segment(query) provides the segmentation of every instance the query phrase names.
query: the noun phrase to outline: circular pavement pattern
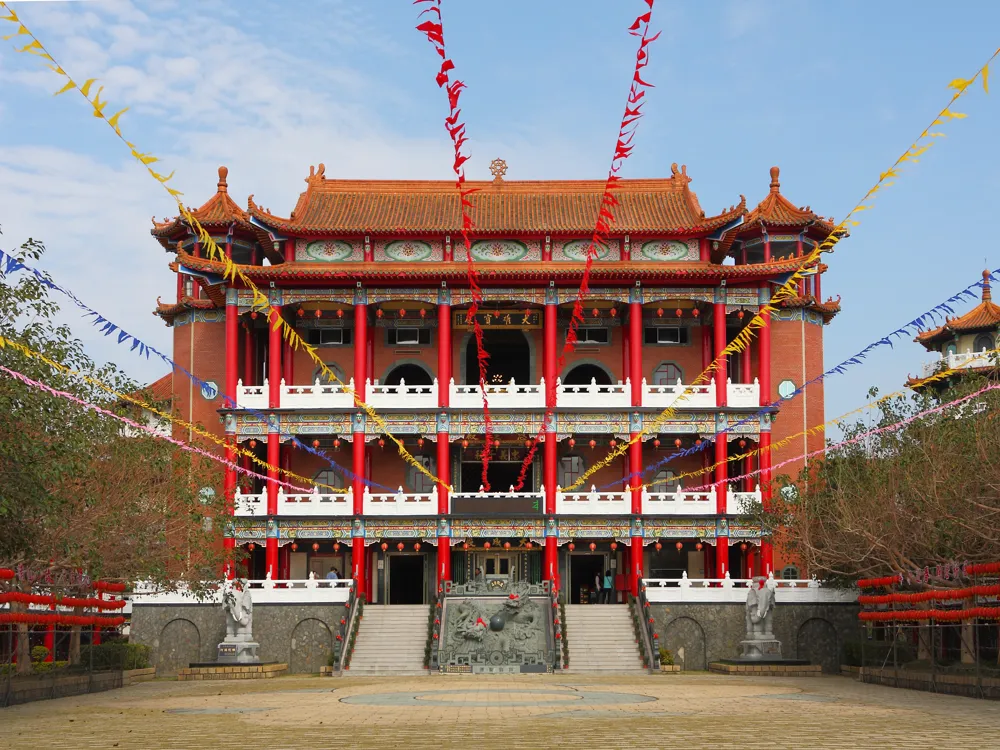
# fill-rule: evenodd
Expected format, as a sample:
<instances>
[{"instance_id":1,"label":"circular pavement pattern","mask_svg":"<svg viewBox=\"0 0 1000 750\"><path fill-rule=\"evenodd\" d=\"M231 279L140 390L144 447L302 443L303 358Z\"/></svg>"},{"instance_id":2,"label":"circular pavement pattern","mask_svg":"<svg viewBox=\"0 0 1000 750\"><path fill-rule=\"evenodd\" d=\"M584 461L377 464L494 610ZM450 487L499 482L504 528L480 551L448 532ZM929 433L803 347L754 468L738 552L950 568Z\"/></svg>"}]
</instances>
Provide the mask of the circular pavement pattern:
<instances>
[{"instance_id":1,"label":"circular pavement pattern","mask_svg":"<svg viewBox=\"0 0 1000 750\"><path fill-rule=\"evenodd\" d=\"M340 698L343 703L372 706L392 706L479 707L511 707L585 705L589 706L644 703L658 700L654 697L641 694L604 691L540 690L498 689L489 691L490 695L487 700L465 700L468 690L437 690L367 694L361 694ZM531 697L540 695L550 696L546 698Z\"/></svg>"}]
</instances>

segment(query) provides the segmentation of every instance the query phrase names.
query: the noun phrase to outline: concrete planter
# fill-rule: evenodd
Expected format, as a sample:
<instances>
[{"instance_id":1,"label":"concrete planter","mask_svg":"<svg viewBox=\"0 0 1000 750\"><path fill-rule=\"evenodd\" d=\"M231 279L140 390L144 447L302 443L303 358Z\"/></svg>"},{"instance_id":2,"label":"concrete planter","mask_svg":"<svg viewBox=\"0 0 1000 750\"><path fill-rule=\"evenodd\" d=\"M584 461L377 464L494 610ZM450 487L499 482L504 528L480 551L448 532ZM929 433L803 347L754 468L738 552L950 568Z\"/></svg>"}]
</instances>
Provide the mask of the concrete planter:
<instances>
[{"instance_id":1,"label":"concrete planter","mask_svg":"<svg viewBox=\"0 0 1000 750\"><path fill-rule=\"evenodd\" d=\"M141 669L127 670L123 672L123 686L127 686L133 684L150 681L155 678L155 667L150 667Z\"/></svg>"},{"instance_id":2,"label":"concrete planter","mask_svg":"<svg viewBox=\"0 0 1000 750\"><path fill-rule=\"evenodd\" d=\"M332 676L335 671L334 667L330 666L321 666L319 671L320 676Z\"/></svg>"},{"instance_id":3,"label":"concrete planter","mask_svg":"<svg viewBox=\"0 0 1000 750\"><path fill-rule=\"evenodd\" d=\"M681 669L680 665L669 665L661 664L660 669L661 673L680 673Z\"/></svg>"}]
</instances>

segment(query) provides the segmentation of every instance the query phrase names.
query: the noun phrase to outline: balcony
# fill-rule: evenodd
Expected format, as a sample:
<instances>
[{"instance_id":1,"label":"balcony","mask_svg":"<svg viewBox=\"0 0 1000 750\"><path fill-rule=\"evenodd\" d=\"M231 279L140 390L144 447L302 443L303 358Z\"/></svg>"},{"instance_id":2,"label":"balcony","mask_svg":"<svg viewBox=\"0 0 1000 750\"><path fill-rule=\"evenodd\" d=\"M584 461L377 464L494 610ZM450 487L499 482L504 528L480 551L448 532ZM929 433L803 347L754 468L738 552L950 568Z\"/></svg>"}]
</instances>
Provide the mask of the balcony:
<instances>
[{"instance_id":1,"label":"balcony","mask_svg":"<svg viewBox=\"0 0 1000 750\"><path fill-rule=\"evenodd\" d=\"M569 385L557 380L556 389L557 406L561 408L592 408L628 410L631 406L631 384L627 378L624 383L598 384L595 380L583 385ZM318 381L308 385L280 385L280 408L299 409L351 410L356 406L353 393L354 382L353 378L346 384L322 384ZM439 384L436 379L430 385L409 385L402 381L398 384L389 385L368 381L366 385L366 400L374 409L381 410L437 409ZM705 385L663 384L649 385L644 379L642 383L642 406L651 408L712 409L716 408L716 385L714 381ZM545 382L543 377L539 384L518 384L513 380L505 384L486 384L485 390L490 407L496 409L545 409ZM452 378L449 384L450 406L461 409L478 409L482 407L482 391L478 384L456 384ZM751 384L727 383L727 405L736 408L758 408L760 404L760 389L757 380ZM237 392L237 408L263 410L268 408L268 380L259 386L245 386L239 381Z\"/></svg>"},{"instance_id":2,"label":"balcony","mask_svg":"<svg viewBox=\"0 0 1000 750\"><path fill-rule=\"evenodd\" d=\"M350 579L331 580L310 578L303 580L278 580L264 579L250 580L245 583L252 589L251 597L254 604L341 604L348 601L354 582ZM222 590L217 587L201 595L196 595L183 586L171 591L162 591L148 583L137 582L126 612L131 611L133 607L147 605L201 605L219 607L222 602Z\"/></svg>"},{"instance_id":3,"label":"balcony","mask_svg":"<svg viewBox=\"0 0 1000 750\"><path fill-rule=\"evenodd\" d=\"M544 489L538 492L514 492L512 486L508 492L486 492L482 486L477 493L454 493L450 495L452 513L458 515L477 515L484 514L507 515L537 515L542 513L544 508Z\"/></svg>"},{"instance_id":4,"label":"balcony","mask_svg":"<svg viewBox=\"0 0 1000 750\"><path fill-rule=\"evenodd\" d=\"M646 515L681 516L711 516L716 514L716 492L712 490L686 492L679 485L674 492L664 493L651 493L645 487L642 492L642 512ZM726 515L743 515L748 504L761 501L761 494L759 486L752 492L734 491L730 486L727 490Z\"/></svg>"},{"instance_id":5,"label":"balcony","mask_svg":"<svg viewBox=\"0 0 1000 750\"><path fill-rule=\"evenodd\" d=\"M349 487L347 492L338 494L322 493L315 487L312 493L292 494L286 493L284 487L279 486L277 500L278 516L291 516L344 517L353 515L353 492ZM257 494L245 494L238 490L235 496L235 504L234 515L238 517L265 517L267 513L267 489Z\"/></svg>"},{"instance_id":6,"label":"balcony","mask_svg":"<svg viewBox=\"0 0 1000 750\"><path fill-rule=\"evenodd\" d=\"M689 579L685 572L680 579L643 579L646 597L650 603L742 603L746 601L750 579L731 579L728 574L724 579ZM818 580L777 580L769 577L775 585L775 604L800 603L854 603L857 598L858 591L824 587Z\"/></svg>"},{"instance_id":7,"label":"balcony","mask_svg":"<svg viewBox=\"0 0 1000 750\"><path fill-rule=\"evenodd\" d=\"M613 492L598 491L593 484L590 491L577 493L565 492L557 485L556 494L556 515L597 515L601 516L626 515L631 512L631 491Z\"/></svg>"},{"instance_id":8,"label":"balcony","mask_svg":"<svg viewBox=\"0 0 1000 750\"><path fill-rule=\"evenodd\" d=\"M994 353L985 349L978 353L970 352L951 354L940 357L936 362L926 363L922 366L921 377L929 377L944 370L957 369L967 369L993 367L997 364L996 358Z\"/></svg>"},{"instance_id":9,"label":"balcony","mask_svg":"<svg viewBox=\"0 0 1000 750\"><path fill-rule=\"evenodd\" d=\"M372 494L366 485L363 497L363 511L366 516L435 516L438 511L438 493L436 485L430 493L418 493L404 492L403 488L399 487L396 493Z\"/></svg>"}]
</instances>

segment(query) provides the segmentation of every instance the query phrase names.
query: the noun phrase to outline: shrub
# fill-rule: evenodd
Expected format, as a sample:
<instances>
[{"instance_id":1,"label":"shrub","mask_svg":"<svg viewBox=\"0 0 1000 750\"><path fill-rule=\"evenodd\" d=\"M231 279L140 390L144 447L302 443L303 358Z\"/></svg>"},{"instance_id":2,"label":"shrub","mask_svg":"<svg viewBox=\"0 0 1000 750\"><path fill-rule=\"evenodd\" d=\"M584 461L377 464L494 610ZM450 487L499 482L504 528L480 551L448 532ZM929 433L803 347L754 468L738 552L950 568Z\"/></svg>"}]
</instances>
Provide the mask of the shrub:
<instances>
[{"instance_id":1,"label":"shrub","mask_svg":"<svg viewBox=\"0 0 1000 750\"><path fill-rule=\"evenodd\" d=\"M891 641L878 641L873 640L865 642L863 647L864 659L864 664L862 664L862 641L849 641L844 643L844 664L851 666L892 666L894 662ZM896 643L896 663L901 665L914 660L915 655L910 645L902 643Z\"/></svg>"},{"instance_id":2,"label":"shrub","mask_svg":"<svg viewBox=\"0 0 1000 750\"><path fill-rule=\"evenodd\" d=\"M31 661L37 665L39 663L45 661L49 653L49 649L42 645L32 647L31 652Z\"/></svg>"},{"instance_id":3,"label":"shrub","mask_svg":"<svg viewBox=\"0 0 1000 750\"><path fill-rule=\"evenodd\" d=\"M663 646L659 646L659 650L660 664L663 665L670 666L674 665L674 658L671 651Z\"/></svg>"},{"instance_id":4,"label":"shrub","mask_svg":"<svg viewBox=\"0 0 1000 750\"><path fill-rule=\"evenodd\" d=\"M151 649L148 645L137 644L120 641L113 641L107 643L81 647L81 664L85 666L91 666L96 670L127 670L147 668L150 664Z\"/></svg>"}]
</instances>

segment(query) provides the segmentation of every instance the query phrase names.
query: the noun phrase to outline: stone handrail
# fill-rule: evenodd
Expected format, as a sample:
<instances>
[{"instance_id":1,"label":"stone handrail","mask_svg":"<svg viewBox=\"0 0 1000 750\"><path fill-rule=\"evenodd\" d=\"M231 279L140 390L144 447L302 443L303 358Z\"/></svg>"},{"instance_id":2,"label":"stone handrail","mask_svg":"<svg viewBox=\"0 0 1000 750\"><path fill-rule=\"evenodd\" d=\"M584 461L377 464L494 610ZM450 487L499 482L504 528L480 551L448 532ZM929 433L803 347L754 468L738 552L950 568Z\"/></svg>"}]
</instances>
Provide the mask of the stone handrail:
<instances>
[{"instance_id":1,"label":"stone handrail","mask_svg":"<svg viewBox=\"0 0 1000 750\"><path fill-rule=\"evenodd\" d=\"M693 385L685 386L679 378L675 384L649 384L644 377L642 383L642 406L651 407L665 408L673 405L677 401L676 408L712 408L716 406L716 384L714 379L708 384ZM683 392L684 398L678 401Z\"/></svg>"},{"instance_id":2,"label":"stone handrail","mask_svg":"<svg viewBox=\"0 0 1000 750\"><path fill-rule=\"evenodd\" d=\"M625 384L620 381L616 384L598 384L593 377L590 384L565 384L557 377L556 384L556 391L557 405L561 407L622 408L629 408L631 404L631 389L630 380L626 379Z\"/></svg>"},{"instance_id":3,"label":"stone handrail","mask_svg":"<svg viewBox=\"0 0 1000 750\"><path fill-rule=\"evenodd\" d=\"M284 487L279 486L277 499L278 515L342 516L349 516L353 514L353 488L348 488L346 493L324 493L315 487L311 493L286 493Z\"/></svg>"},{"instance_id":4,"label":"stone handrail","mask_svg":"<svg viewBox=\"0 0 1000 750\"><path fill-rule=\"evenodd\" d=\"M545 408L545 380L541 378L539 384L517 384L513 379L507 384L484 384L486 395L491 408ZM458 408L482 408L482 392L478 383L458 385L452 377L449 384L450 406Z\"/></svg>"},{"instance_id":5,"label":"stone handrail","mask_svg":"<svg viewBox=\"0 0 1000 750\"><path fill-rule=\"evenodd\" d=\"M981 352L970 351L939 356L936 361L922 364L922 377L928 377L942 370L949 369L960 369L993 366L996 360L994 353L984 348Z\"/></svg>"},{"instance_id":6,"label":"stone handrail","mask_svg":"<svg viewBox=\"0 0 1000 750\"><path fill-rule=\"evenodd\" d=\"M727 405L731 407L752 407L756 408L760 406L760 388L758 379L755 378L752 384L733 383L731 379L727 379Z\"/></svg>"},{"instance_id":7,"label":"stone handrail","mask_svg":"<svg viewBox=\"0 0 1000 750\"><path fill-rule=\"evenodd\" d=\"M404 378L397 385L380 384L377 379L373 382L367 380L366 393L368 403L374 408L389 409L436 408L438 404L438 382L436 377L430 385L407 385Z\"/></svg>"},{"instance_id":8,"label":"stone handrail","mask_svg":"<svg viewBox=\"0 0 1000 750\"><path fill-rule=\"evenodd\" d=\"M620 492L612 492L598 491L593 484L589 491L579 492L564 492L559 485L556 489L556 514L561 515L617 515L628 514L631 509L631 492L627 490Z\"/></svg>"},{"instance_id":9,"label":"stone handrail","mask_svg":"<svg viewBox=\"0 0 1000 750\"><path fill-rule=\"evenodd\" d=\"M728 573L723 579L713 578L690 579L685 572L680 579L643 579L642 584L646 589L646 597L652 603L722 603L745 602L751 579L732 579ZM856 603L858 591L851 589L841 589L823 586L817 579L795 580L774 579L773 575L769 575L776 585L776 603Z\"/></svg>"},{"instance_id":10,"label":"stone handrail","mask_svg":"<svg viewBox=\"0 0 1000 750\"><path fill-rule=\"evenodd\" d=\"M382 493L374 494L370 492L370 488L366 485L363 496L363 508L365 515L380 516L396 515L401 516L421 516L436 515L438 511L438 491L435 485L429 493L421 493L405 492L400 485L396 493Z\"/></svg>"}]
</instances>

